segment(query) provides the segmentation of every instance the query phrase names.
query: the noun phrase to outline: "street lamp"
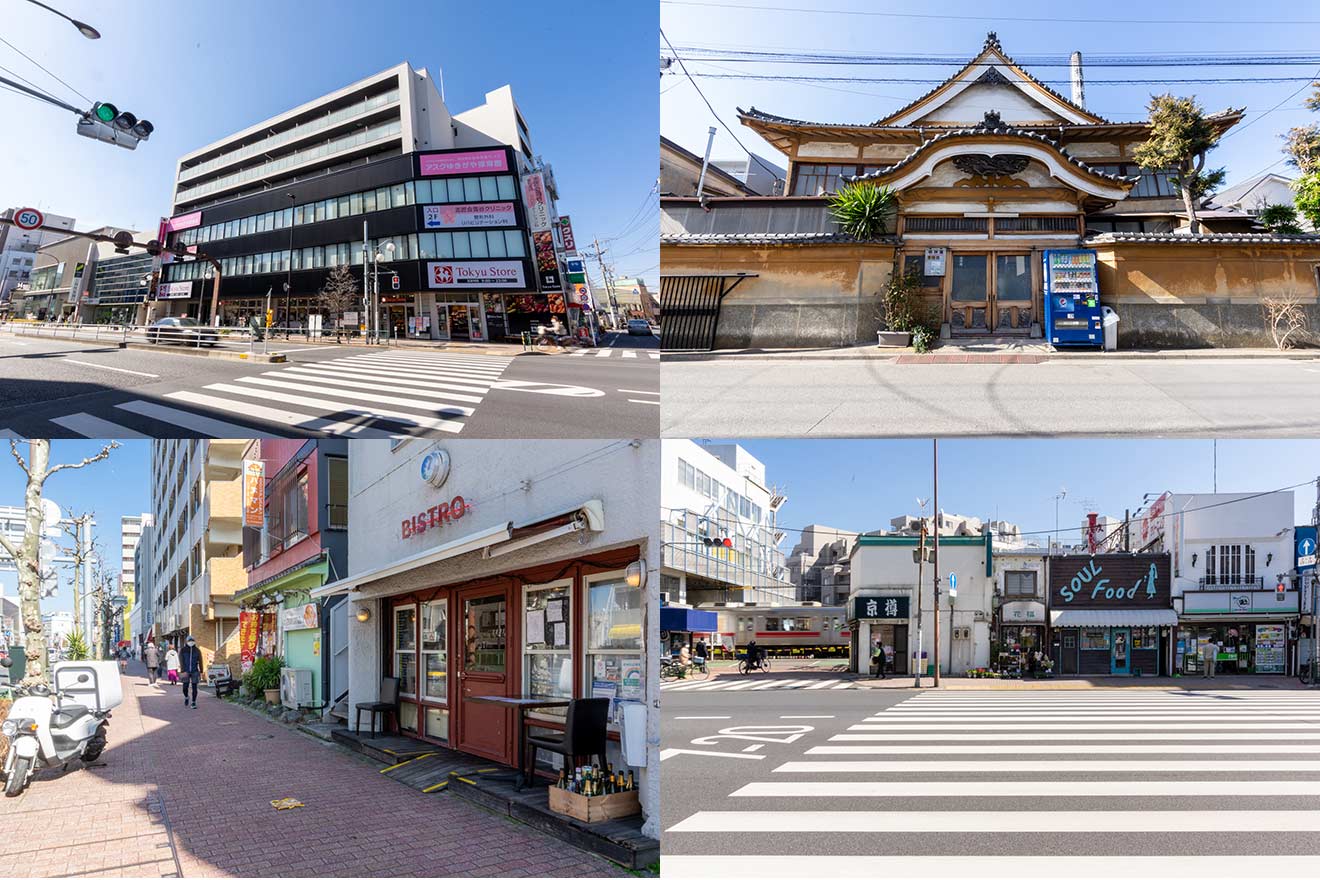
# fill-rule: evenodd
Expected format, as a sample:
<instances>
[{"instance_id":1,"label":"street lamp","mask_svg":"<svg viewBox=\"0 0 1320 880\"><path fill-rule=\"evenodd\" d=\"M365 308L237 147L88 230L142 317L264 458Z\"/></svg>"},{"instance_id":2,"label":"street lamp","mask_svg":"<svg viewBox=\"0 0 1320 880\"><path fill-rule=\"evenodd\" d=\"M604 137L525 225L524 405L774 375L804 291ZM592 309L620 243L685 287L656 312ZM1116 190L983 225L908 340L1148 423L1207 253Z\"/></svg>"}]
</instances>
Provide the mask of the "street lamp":
<instances>
[{"instance_id":1,"label":"street lamp","mask_svg":"<svg viewBox=\"0 0 1320 880\"><path fill-rule=\"evenodd\" d=\"M98 39L102 36L94 27L71 17L37 0L28 0L28 2L47 10L62 18L72 23L83 36L89 39Z\"/></svg>"},{"instance_id":2,"label":"street lamp","mask_svg":"<svg viewBox=\"0 0 1320 880\"><path fill-rule=\"evenodd\" d=\"M383 246L383 254L379 249L374 256L373 276L374 280L373 325L375 330L375 337L379 341L380 305L379 282L379 263L392 260L396 247L392 241L386 241Z\"/></svg>"}]
</instances>

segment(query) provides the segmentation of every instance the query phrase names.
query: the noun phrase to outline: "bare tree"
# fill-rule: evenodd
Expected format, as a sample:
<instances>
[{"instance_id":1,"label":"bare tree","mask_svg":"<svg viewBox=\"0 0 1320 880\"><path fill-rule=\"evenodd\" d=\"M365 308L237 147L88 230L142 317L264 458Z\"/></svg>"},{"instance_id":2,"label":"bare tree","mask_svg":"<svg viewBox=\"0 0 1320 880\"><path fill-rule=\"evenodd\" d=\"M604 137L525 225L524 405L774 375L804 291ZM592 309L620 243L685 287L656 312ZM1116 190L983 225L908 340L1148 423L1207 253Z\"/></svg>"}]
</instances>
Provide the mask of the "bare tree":
<instances>
[{"instance_id":1,"label":"bare tree","mask_svg":"<svg viewBox=\"0 0 1320 880\"><path fill-rule=\"evenodd\" d=\"M41 618L40 596L41 588L40 549L43 521L43 490L46 479L63 470L78 469L105 459L120 444L112 441L97 454L76 463L50 465L50 440L28 440L29 454L26 461L20 453L17 441L10 440L11 455L27 478L24 500L25 530L22 541L17 546L0 532L0 545L12 558L18 570L18 587L27 658L24 684L49 683L47 663L48 657L47 636Z\"/></svg>"},{"instance_id":2,"label":"bare tree","mask_svg":"<svg viewBox=\"0 0 1320 880\"><path fill-rule=\"evenodd\" d=\"M331 271L324 285L318 292L318 301L324 310L331 315L336 327L336 340L338 343L342 327L342 313L355 307L360 301L360 290L357 280L347 265L341 265Z\"/></svg>"},{"instance_id":3,"label":"bare tree","mask_svg":"<svg viewBox=\"0 0 1320 880\"><path fill-rule=\"evenodd\" d=\"M1278 298L1266 298L1261 301L1266 322L1277 348L1283 350L1296 346L1301 338L1307 335L1307 320L1301 298L1296 294L1291 293Z\"/></svg>"}]
</instances>

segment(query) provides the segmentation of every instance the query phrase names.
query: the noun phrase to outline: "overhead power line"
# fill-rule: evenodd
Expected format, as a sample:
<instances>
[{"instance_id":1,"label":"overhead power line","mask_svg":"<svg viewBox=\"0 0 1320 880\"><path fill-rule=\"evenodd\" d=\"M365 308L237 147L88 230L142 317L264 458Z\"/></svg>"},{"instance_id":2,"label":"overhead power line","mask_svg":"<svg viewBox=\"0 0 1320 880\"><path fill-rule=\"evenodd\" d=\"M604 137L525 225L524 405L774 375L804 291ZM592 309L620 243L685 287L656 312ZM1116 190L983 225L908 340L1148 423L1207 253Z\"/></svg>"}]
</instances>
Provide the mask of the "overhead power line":
<instances>
[{"instance_id":1,"label":"overhead power line","mask_svg":"<svg viewBox=\"0 0 1320 880\"><path fill-rule=\"evenodd\" d=\"M1020 17L997 15L956 15L925 13L906 13L885 11L836 9L816 7L796 7L707 2L700 0L661 0L661 5L718 8L742 11L757 11L844 15L915 19L1041 23L1119 24L1131 24L1131 18L1067 18L1051 16L1047 17ZM1145 25L1159 24L1176 25L1320 25L1320 20L1314 19L1164 19L1142 18L1141 23Z\"/></svg>"},{"instance_id":2,"label":"overhead power line","mask_svg":"<svg viewBox=\"0 0 1320 880\"><path fill-rule=\"evenodd\" d=\"M946 82L947 78L861 77L841 77L810 75L731 73L711 73L698 71L688 76L712 79L732 79L768 81L903 84L938 85ZM1287 76L1283 77L1202 77L1182 78L1086 79L1086 85L1145 85L1171 84L1254 84L1299 82L1303 84L1299 91L1316 80L1316 76ZM1038 80L1047 85L1065 87L1071 85L1069 80Z\"/></svg>"},{"instance_id":3,"label":"overhead power line","mask_svg":"<svg viewBox=\"0 0 1320 880\"><path fill-rule=\"evenodd\" d=\"M91 104L92 100L72 86L27 54L2 37L0 37L0 42L9 47L50 76L54 79Z\"/></svg>"},{"instance_id":4,"label":"overhead power line","mask_svg":"<svg viewBox=\"0 0 1320 880\"><path fill-rule=\"evenodd\" d=\"M680 67L689 78L694 88L715 118L749 157L757 162L778 181L783 181L783 177L777 169L769 164L751 151L744 145L737 135L723 120L715 110L713 106L692 77L685 64L661 27L660 35L673 54Z\"/></svg>"},{"instance_id":5,"label":"overhead power line","mask_svg":"<svg viewBox=\"0 0 1320 880\"><path fill-rule=\"evenodd\" d=\"M850 66L918 66L991 67L1000 66L1001 62L989 61L970 64L965 55L884 54L854 54L804 51L798 52L712 49L686 45L677 47L691 61L705 60L744 63L806 64ZM1087 55L1084 62L1087 68L1175 67L1229 67L1314 65L1320 62L1320 53L1308 52L1283 55L1240 54L1234 55ZM1070 57L1059 55L1026 56L1018 55L1013 60L1021 67L1051 67L1068 68L1072 64Z\"/></svg>"}]
</instances>

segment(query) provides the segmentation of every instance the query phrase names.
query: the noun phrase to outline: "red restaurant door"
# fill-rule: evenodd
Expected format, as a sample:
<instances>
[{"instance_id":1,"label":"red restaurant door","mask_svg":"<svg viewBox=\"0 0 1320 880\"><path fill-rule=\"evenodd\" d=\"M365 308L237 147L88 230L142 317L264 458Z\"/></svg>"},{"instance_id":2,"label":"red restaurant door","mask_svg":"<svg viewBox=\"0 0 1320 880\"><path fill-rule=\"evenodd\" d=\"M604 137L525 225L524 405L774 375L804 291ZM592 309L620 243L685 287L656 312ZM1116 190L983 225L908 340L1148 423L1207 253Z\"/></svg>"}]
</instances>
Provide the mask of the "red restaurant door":
<instances>
[{"instance_id":1,"label":"red restaurant door","mask_svg":"<svg viewBox=\"0 0 1320 880\"><path fill-rule=\"evenodd\" d=\"M513 764L512 728L513 720L510 709L499 705L471 701L472 696L510 696L512 630L510 625L514 617L509 583L493 587L487 586L461 592L459 602L461 616L458 622L461 640L459 677L460 691L457 746L460 750L507 764Z\"/></svg>"}]
</instances>

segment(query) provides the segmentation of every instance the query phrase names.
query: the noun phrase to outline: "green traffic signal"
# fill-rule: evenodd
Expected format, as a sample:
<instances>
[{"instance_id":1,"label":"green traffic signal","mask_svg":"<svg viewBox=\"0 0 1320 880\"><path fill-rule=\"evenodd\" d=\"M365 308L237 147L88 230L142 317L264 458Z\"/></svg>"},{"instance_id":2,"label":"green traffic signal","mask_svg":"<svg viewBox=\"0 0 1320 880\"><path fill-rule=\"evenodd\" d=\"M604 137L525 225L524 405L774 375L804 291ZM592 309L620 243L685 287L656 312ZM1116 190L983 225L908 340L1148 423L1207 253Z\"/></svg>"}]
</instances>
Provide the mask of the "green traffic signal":
<instances>
[{"instance_id":1,"label":"green traffic signal","mask_svg":"<svg viewBox=\"0 0 1320 880\"><path fill-rule=\"evenodd\" d=\"M98 102L93 109L96 116L100 121L109 123L115 119L119 114L117 108L112 104L104 102Z\"/></svg>"}]
</instances>

